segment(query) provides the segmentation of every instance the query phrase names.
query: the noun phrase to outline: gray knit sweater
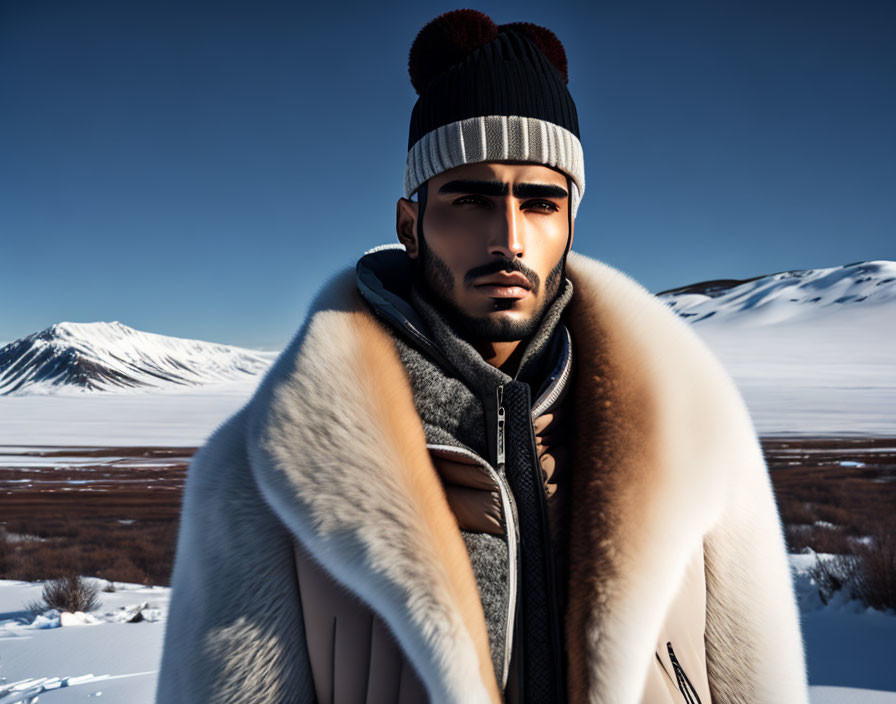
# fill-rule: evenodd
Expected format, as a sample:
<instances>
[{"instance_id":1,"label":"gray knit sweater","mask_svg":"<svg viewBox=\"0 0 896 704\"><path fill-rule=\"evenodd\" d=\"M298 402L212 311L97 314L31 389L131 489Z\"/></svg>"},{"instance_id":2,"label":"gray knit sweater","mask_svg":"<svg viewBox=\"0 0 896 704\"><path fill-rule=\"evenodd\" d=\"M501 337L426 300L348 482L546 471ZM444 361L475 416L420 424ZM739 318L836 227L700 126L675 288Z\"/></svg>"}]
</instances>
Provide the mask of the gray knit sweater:
<instances>
[{"instance_id":1,"label":"gray knit sweater","mask_svg":"<svg viewBox=\"0 0 896 704\"><path fill-rule=\"evenodd\" d=\"M379 316L390 323L399 356L409 376L416 408L422 422L427 443L453 446L471 450L487 460L494 462L486 420L486 403L495 396L495 387L511 380L509 375L487 363L471 344L460 337L435 305L414 287L409 286L410 273L405 252L392 249L368 254L358 263L359 289ZM495 670L500 682L503 634L506 626L506 615L508 554L505 540L499 536L462 530L483 606ZM526 343L515 379L529 383L532 390L533 406L557 377L568 353L567 332L559 318L574 294L568 278L544 315L540 327ZM407 334L412 328L419 336Z\"/></svg>"}]
</instances>

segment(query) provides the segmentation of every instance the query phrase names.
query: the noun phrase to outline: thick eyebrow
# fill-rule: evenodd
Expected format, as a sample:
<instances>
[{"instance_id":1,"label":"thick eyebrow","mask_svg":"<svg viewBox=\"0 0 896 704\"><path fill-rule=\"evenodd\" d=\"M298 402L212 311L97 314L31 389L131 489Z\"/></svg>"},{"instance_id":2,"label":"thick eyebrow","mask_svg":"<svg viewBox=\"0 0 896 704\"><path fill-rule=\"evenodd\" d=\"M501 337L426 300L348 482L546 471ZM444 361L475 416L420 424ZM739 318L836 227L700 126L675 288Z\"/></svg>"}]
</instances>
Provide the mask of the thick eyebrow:
<instances>
[{"instance_id":1,"label":"thick eyebrow","mask_svg":"<svg viewBox=\"0 0 896 704\"><path fill-rule=\"evenodd\" d=\"M513 195L518 198L535 198L539 197L556 198L566 198L568 195L567 190L557 185L534 183L520 183L513 186Z\"/></svg>"},{"instance_id":2,"label":"thick eyebrow","mask_svg":"<svg viewBox=\"0 0 896 704\"><path fill-rule=\"evenodd\" d=\"M494 196L503 196L507 194L508 190L508 184L500 181L472 180L454 180L446 183L441 186L438 191L440 193L469 193Z\"/></svg>"},{"instance_id":3,"label":"thick eyebrow","mask_svg":"<svg viewBox=\"0 0 896 704\"><path fill-rule=\"evenodd\" d=\"M480 180L452 180L439 187L438 193L463 193L496 196L505 196L508 192L508 186L507 182ZM551 198L568 198L568 192L562 187L550 184L530 183L520 183L513 186L513 195L518 198L546 197Z\"/></svg>"}]
</instances>

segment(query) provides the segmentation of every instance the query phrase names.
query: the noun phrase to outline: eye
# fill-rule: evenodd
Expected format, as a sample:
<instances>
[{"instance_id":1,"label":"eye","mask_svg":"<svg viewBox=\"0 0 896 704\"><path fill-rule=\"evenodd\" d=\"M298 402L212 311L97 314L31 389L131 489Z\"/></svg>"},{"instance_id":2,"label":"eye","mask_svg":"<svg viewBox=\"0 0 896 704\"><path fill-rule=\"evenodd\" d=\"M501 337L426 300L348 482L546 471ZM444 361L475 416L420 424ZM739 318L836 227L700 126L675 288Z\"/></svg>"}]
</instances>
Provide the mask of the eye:
<instances>
[{"instance_id":1,"label":"eye","mask_svg":"<svg viewBox=\"0 0 896 704\"><path fill-rule=\"evenodd\" d=\"M525 209L531 208L535 210L550 213L556 212L559 210L559 206L552 201L544 200L531 200L525 202L521 207Z\"/></svg>"},{"instance_id":2,"label":"eye","mask_svg":"<svg viewBox=\"0 0 896 704\"><path fill-rule=\"evenodd\" d=\"M475 195L466 195L452 201L454 206L462 206L469 205L474 206L491 207L493 202L483 197Z\"/></svg>"}]
</instances>

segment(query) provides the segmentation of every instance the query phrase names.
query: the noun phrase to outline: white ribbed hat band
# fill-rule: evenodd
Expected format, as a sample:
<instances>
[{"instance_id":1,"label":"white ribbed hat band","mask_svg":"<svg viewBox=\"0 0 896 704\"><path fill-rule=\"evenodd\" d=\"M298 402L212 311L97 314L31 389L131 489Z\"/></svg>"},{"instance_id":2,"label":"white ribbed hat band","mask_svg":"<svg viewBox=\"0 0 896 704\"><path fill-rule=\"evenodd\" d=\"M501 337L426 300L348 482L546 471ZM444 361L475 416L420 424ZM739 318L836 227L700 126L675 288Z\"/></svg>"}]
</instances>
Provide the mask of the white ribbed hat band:
<instances>
[{"instance_id":1,"label":"white ribbed hat band","mask_svg":"<svg viewBox=\"0 0 896 704\"><path fill-rule=\"evenodd\" d=\"M405 196L409 198L424 182L436 175L454 167L469 163L512 160L533 162L553 167L569 175L572 182L571 207L574 219L585 187L583 151L579 139L567 129L545 120L517 116L491 115L470 118L444 125L429 132L416 142L408 153L404 179Z\"/></svg>"}]
</instances>

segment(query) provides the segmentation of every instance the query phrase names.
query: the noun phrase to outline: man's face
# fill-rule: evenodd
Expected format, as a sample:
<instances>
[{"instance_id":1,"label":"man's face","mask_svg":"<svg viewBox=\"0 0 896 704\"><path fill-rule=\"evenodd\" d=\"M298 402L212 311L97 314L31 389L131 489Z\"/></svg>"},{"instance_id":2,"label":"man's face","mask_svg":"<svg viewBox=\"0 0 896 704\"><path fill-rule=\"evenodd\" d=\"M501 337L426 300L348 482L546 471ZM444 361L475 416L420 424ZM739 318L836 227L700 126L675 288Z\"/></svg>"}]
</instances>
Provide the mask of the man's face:
<instances>
[{"instance_id":1,"label":"man's face","mask_svg":"<svg viewBox=\"0 0 896 704\"><path fill-rule=\"evenodd\" d=\"M416 203L399 200L399 236L413 260L417 283L443 310L466 338L476 341L502 342L526 339L536 331L543 314L560 289L569 229L569 199L566 175L543 165L508 162L484 162L457 167L430 178L422 225L423 242L416 241Z\"/></svg>"}]
</instances>

